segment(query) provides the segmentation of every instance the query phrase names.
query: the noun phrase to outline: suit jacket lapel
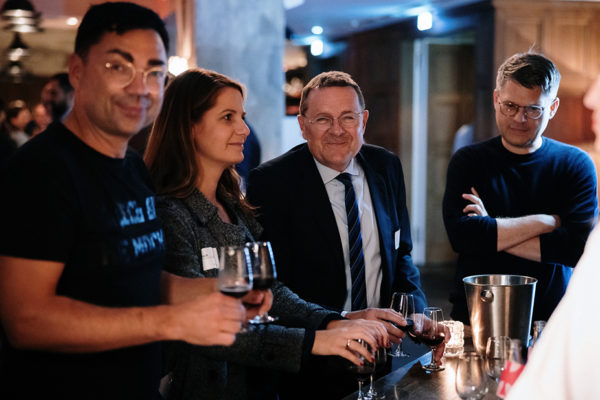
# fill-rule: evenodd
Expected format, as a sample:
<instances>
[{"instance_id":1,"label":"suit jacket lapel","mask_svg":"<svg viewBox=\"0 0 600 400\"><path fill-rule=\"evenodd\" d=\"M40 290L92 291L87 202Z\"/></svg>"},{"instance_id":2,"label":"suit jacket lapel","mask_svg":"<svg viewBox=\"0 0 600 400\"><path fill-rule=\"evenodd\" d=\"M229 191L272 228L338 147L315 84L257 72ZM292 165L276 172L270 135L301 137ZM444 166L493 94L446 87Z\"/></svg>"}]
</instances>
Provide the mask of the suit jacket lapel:
<instances>
[{"instance_id":1,"label":"suit jacket lapel","mask_svg":"<svg viewBox=\"0 0 600 400\"><path fill-rule=\"evenodd\" d=\"M341 270L345 273L344 266L343 252L335 217L332 210L330 201L326 190L313 158L306 145L301 153L301 158L298 168L300 172L298 187L300 193L298 198L302 200L300 209L305 213L304 217L306 222L313 221L317 228L314 232L315 236L318 235L328 242L334 259L334 265L338 267L341 266Z\"/></svg>"},{"instance_id":2,"label":"suit jacket lapel","mask_svg":"<svg viewBox=\"0 0 600 400\"><path fill-rule=\"evenodd\" d=\"M387 293L387 287L391 285L393 274L391 270L395 264L392 259L394 250L394 233L393 231L394 227L390 215L391 212L389 200L386 196L388 184L385 179L370 163L361 150L356 157L362 167L366 177L376 218L379 234L381 265L383 274L382 278L381 299L385 298L384 293Z\"/></svg>"}]
</instances>

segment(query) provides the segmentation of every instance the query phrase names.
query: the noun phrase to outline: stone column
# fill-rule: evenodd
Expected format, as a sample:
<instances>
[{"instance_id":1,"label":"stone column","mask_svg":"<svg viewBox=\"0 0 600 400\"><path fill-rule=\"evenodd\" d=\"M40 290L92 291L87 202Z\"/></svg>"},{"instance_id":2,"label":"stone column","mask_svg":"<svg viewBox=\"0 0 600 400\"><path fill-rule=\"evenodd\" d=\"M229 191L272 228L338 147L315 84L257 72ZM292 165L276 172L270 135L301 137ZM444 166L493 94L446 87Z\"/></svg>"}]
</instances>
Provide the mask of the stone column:
<instances>
[{"instance_id":1,"label":"stone column","mask_svg":"<svg viewBox=\"0 0 600 400\"><path fill-rule=\"evenodd\" d=\"M195 0L195 24L194 28L196 61L199 67L211 69L229 76L243 83L247 90L245 105L247 120L252 126L261 144L262 161L268 160L282 153L281 144L281 126L284 113L284 95L283 91L284 75L282 65L285 37L285 18L282 0Z\"/></svg>"}]
</instances>

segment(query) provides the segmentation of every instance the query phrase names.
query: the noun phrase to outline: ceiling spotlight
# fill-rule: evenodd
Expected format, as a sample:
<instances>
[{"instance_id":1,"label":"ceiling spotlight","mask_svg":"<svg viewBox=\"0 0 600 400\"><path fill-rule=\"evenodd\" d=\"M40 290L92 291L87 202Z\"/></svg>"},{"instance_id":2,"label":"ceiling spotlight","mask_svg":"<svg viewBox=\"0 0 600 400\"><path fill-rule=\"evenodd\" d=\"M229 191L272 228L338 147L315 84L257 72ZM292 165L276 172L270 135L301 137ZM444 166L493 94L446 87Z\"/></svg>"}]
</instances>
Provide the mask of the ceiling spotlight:
<instances>
[{"instance_id":1,"label":"ceiling spotlight","mask_svg":"<svg viewBox=\"0 0 600 400\"><path fill-rule=\"evenodd\" d=\"M182 73L188 69L188 62L185 58L177 56L171 56L168 60L168 70L172 75L176 76Z\"/></svg>"},{"instance_id":2,"label":"ceiling spotlight","mask_svg":"<svg viewBox=\"0 0 600 400\"><path fill-rule=\"evenodd\" d=\"M78 24L78 18L74 17L70 17L66 19L66 24L70 26L74 26Z\"/></svg>"},{"instance_id":3,"label":"ceiling spotlight","mask_svg":"<svg viewBox=\"0 0 600 400\"><path fill-rule=\"evenodd\" d=\"M417 29L420 31L428 30L432 28L432 14L429 12L423 12L418 15L417 20Z\"/></svg>"},{"instance_id":4,"label":"ceiling spotlight","mask_svg":"<svg viewBox=\"0 0 600 400\"><path fill-rule=\"evenodd\" d=\"M27 71L23 66L20 61L12 61L1 71L1 75L8 76L13 82L18 83L22 82L25 78L29 75Z\"/></svg>"},{"instance_id":5,"label":"ceiling spotlight","mask_svg":"<svg viewBox=\"0 0 600 400\"><path fill-rule=\"evenodd\" d=\"M39 32L43 30L39 26L41 18L41 12L36 12L30 1L26 0L6 0L0 11L1 18L6 22L5 30L11 30L17 32Z\"/></svg>"},{"instance_id":6,"label":"ceiling spotlight","mask_svg":"<svg viewBox=\"0 0 600 400\"><path fill-rule=\"evenodd\" d=\"M13 40L6 52L6 56L9 61L17 61L24 57L29 55L29 47L25 44L21 38L20 34L17 31L14 36Z\"/></svg>"},{"instance_id":7,"label":"ceiling spotlight","mask_svg":"<svg viewBox=\"0 0 600 400\"><path fill-rule=\"evenodd\" d=\"M310 47L310 51L313 56L319 56L323 53L324 45L323 41L319 39L315 39L311 44Z\"/></svg>"},{"instance_id":8,"label":"ceiling spotlight","mask_svg":"<svg viewBox=\"0 0 600 400\"><path fill-rule=\"evenodd\" d=\"M311 28L311 32L316 35L319 35L323 33L323 28L320 26L316 25Z\"/></svg>"}]
</instances>

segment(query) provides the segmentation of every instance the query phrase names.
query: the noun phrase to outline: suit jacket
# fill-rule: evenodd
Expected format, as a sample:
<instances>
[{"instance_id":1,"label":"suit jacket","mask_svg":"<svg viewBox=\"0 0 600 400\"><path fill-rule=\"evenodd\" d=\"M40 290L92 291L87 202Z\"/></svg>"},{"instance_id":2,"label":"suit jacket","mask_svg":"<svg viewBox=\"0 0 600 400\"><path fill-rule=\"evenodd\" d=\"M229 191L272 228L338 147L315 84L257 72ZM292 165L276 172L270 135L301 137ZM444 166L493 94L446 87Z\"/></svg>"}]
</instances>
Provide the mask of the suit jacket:
<instances>
[{"instance_id":1,"label":"suit jacket","mask_svg":"<svg viewBox=\"0 0 600 400\"><path fill-rule=\"evenodd\" d=\"M307 144L300 144L281 156L259 166L250 173L248 184L247 197L250 203L258 207L258 218L264 229L263 238L272 242L279 278L303 299L337 311L342 310L347 294L344 259L341 241L332 208L323 182ZM398 291L413 293L415 297L415 306L420 311L426 304L425 296L420 287L420 272L413 264L410 254L412 247L402 168L399 159L392 153L380 147L364 144L356 158L365 173L375 211L380 244L382 279L380 290L380 307L389 307L392 293ZM395 234L400 230L399 246L395 247Z\"/></svg>"}]
</instances>

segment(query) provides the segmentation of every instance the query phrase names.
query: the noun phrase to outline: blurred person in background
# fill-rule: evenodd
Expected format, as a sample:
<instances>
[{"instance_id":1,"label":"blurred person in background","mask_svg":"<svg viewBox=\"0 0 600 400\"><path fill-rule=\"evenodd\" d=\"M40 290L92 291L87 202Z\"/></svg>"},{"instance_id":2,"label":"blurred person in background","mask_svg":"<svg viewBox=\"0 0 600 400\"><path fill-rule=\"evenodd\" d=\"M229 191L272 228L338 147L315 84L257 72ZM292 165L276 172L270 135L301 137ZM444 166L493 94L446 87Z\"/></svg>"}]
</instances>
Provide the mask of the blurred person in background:
<instances>
[{"instance_id":1,"label":"blurred person in background","mask_svg":"<svg viewBox=\"0 0 600 400\"><path fill-rule=\"evenodd\" d=\"M6 113L4 100L0 99L0 171L4 164L17 150L17 146L15 142L10 138L9 132L5 122L6 118Z\"/></svg>"},{"instance_id":2,"label":"blurred person in background","mask_svg":"<svg viewBox=\"0 0 600 400\"><path fill-rule=\"evenodd\" d=\"M32 116L30 111L25 102L21 100L16 100L9 103L6 109L6 118L5 122L10 139L15 143L17 147L20 147L29 140L30 136L25 132L28 125L32 120Z\"/></svg>"},{"instance_id":3,"label":"blurred person in background","mask_svg":"<svg viewBox=\"0 0 600 400\"><path fill-rule=\"evenodd\" d=\"M52 76L43 88L41 94L41 101L52 121L61 120L68 112L72 108L74 95L73 88L70 82L68 73L58 73Z\"/></svg>"},{"instance_id":4,"label":"blurred person in background","mask_svg":"<svg viewBox=\"0 0 600 400\"><path fill-rule=\"evenodd\" d=\"M46 109L42 103L38 103L33 109L33 118L30 124L26 129L28 134L33 137L45 130L52 121L52 120Z\"/></svg>"}]
</instances>

